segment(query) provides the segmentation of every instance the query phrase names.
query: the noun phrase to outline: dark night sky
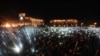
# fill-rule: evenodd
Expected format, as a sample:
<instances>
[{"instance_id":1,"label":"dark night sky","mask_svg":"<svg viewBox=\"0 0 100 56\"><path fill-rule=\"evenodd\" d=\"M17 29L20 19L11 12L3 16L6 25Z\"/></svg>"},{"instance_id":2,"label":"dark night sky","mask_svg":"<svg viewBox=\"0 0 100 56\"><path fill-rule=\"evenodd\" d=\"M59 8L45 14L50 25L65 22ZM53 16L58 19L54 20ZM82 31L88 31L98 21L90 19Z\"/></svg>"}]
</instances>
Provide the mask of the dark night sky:
<instances>
[{"instance_id":1,"label":"dark night sky","mask_svg":"<svg viewBox=\"0 0 100 56\"><path fill-rule=\"evenodd\" d=\"M67 2L63 1L44 1L46 2L42 1L38 1L26 0L27 1L23 0L21 0L17 1L19 0L15 1L17 0L12 1L14 0L10 1L10 0L8 1L0 0L0 17L9 17L13 18L12 17L16 18L18 17L18 13L21 12L26 12L27 14L28 15L33 17L42 18L46 20L54 18L76 18L80 20L82 19L83 21L83 19L92 20L99 19L100 17L100 11L99 6L100 8L99 4L100 6L99 2L95 1L81 1L77 2L73 1L65 1Z\"/></svg>"}]
</instances>

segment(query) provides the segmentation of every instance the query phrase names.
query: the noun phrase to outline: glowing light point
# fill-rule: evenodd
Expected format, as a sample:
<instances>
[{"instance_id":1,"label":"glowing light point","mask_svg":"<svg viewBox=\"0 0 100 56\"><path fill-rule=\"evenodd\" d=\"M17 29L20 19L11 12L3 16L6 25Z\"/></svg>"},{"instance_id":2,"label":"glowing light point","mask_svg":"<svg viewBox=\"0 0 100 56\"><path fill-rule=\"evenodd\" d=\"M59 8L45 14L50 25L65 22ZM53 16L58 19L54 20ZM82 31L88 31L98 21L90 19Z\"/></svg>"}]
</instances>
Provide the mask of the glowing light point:
<instances>
[{"instance_id":1,"label":"glowing light point","mask_svg":"<svg viewBox=\"0 0 100 56\"><path fill-rule=\"evenodd\" d=\"M21 22L23 20L25 19L22 17L20 17Z\"/></svg>"},{"instance_id":2,"label":"glowing light point","mask_svg":"<svg viewBox=\"0 0 100 56\"><path fill-rule=\"evenodd\" d=\"M33 48L31 48L31 52L34 53L35 51L35 49Z\"/></svg>"},{"instance_id":3,"label":"glowing light point","mask_svg":"<svg viewBox=\"0 0 100 56\"><path fill-rule=\"evenodd\" d=\"M5 27L11 27L11 25L7 23L6 25L5 23Z\"/></svg>"},{"instance_id":4,"label":"glowing light point","mask_svg":"<svg viewBox=\"0 0 100 56\"><path fill-rule=\"evenodd\" d=\"M98 24L96 23L95 21L94 25Z\"/></svg>"},{"instance_id":5,"label":"glowing light point","mask_svg":"<svg viewBox=\"0 0 100 56\"><path fill-rule=\"evenodd\" d=\"M16 44L15 47L12 48L12 50L16 53L20 53L21 51L20 46L19 48Z\"/></svg>"}]
</instances>

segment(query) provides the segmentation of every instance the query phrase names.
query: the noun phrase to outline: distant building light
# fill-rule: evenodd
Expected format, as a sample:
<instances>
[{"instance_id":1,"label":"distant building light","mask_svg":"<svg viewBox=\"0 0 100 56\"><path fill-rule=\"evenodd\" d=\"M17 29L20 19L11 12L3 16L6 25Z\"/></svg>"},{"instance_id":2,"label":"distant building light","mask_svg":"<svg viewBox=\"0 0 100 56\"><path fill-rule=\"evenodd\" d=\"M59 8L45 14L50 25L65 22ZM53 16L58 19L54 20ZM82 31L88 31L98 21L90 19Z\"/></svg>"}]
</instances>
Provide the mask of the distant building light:
<instances>
[{"instance_id":1,"label":"distant building light","mask_svg":"<svg viewBox=\"0 0 100 56\"><path fill-rule=\"evenodd\" d=\"M96 23L95 21L94 25L98 24Z\"/></svg>"},{"instance_id":2,"label":"distant building light","mask_svg":"<svg viewBox=\"0 0 100 56\"><path fill-rule=\"evenodd\" d=\"M5 27L8 27L6 28L11 27L11 25L7 23L6 25L5 23Z\"/></svg>"}]
</instances>

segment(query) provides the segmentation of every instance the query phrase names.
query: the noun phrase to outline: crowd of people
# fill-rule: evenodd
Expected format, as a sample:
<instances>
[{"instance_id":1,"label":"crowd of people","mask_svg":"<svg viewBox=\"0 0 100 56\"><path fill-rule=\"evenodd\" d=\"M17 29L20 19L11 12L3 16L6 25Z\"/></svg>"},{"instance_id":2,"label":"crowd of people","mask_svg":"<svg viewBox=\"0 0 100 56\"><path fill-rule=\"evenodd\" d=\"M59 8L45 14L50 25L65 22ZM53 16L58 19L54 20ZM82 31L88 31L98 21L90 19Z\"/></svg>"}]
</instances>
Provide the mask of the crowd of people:
<instances>
[{"instance_id":1,"label":"crowd of people","mask_svg":"<svg viewBox=\"0 0 100 56\"><path fill-rule=\"evenodd\" d=\"M99 55L100 51L99 53L100 45L99 35L98 37L94 32L89 32L87 33L83 30L81 30L77 29L80 30L78 32L74 31L69 33L70 34L66 33L63 33L63 31L59 31L61 32L57 31L61 29L56 29L56 31L52 32L54 31L50 31L55 29L52 29L46 28L43 30L42 28L41 32L40 30L37 36L35 37L37 38L36 45L36 49L37 49L40 51L36 53L36 56L42 56L40 55L47 56L99 56L100 54ZM64 34L61 34L62 33Z\"/></svg>"},{"instance_id":2,"label":"crowd of people","mask_svg":"<svg viewBox=\"0 0 100 56\"><path fill-rule=\"evenodd\" d=\"M24 31L24 34L22 34L23 32L21 31L22 33L19 34L18 38L22 37L20 43L23 43L24 49L23 47L23 51L19 54L18 53L17 56L100 56L100 42L99 35L98 37L94 31L88 31L81 29L77 29L77 30L73 28L71 29L72 28L68 28L66 31L66 29L62 27L63 29L62 31L61 28L57 28L57 26L55 30L55 28L48 27L35 29L34 36L33 35L32 29L33 31L34 29L29 27L29 29L31 29L30 31L25 28L24 29L23 31ZM4 50L6 49L3 49L2 44L3 42L0 41L0 54L1 55L6 53L2 50ZM12 35L9 37L13 36L18 35L18 33L16 33L16 31L18 31L18 28L15 32L15 33L13 32L16 35L13 35ZM9 54L14 56L17 54L12 54L14 53L13 52L9 52L11 53ZM0 39L1 41L1 38L3 38L0 34ZM5 38L8 37L10 36L9 35L8 35L6 36L5 37ZM17 38L18 42L17 45L19 42L19 41ZM9 56L9 55L5 55L5 56ZM0 32L1 34L1 30ZM7 50L9 50L8 48ZM32 33L29 33L30 32ZM16 41L16 38L15 39Z\"/></svg>"}]
</instances>

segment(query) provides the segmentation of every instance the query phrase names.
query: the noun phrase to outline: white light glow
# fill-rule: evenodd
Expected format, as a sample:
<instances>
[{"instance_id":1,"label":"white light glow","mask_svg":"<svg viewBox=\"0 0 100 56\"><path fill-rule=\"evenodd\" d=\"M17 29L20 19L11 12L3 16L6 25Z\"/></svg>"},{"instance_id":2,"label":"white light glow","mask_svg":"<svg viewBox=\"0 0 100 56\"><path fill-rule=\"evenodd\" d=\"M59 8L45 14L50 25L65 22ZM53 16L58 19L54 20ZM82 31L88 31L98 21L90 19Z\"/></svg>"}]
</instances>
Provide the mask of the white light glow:
<instances>
[{"instance_id":1,"label":"white light glow","mask_svg":"<svg viewBox=\"0 0 100 56\"><path fill-rule=\"evenodd\" d=\"M31 48L31 52L34 53L35 52L34 48Z\"/></svg>"},{"instance_id":2,"label":"white light glow","mask_svg":"<svg viewBox=\"0 0 100 56\"><path fill-rule=\"evenodd\" d=\"M23 20L25 18L21 17L20 16L20 20Z\"/></svg>"},{"instance_id":3,"label":"white light glow","mask_svg":"<svg viewBox=\"0 0 100 56\"><path fill-rule=\"evenodd\" d=\"M15 45L12 49L15 53L20 53L21 52L21 48L19 46Z\"/></svg>"}]
</instances>

